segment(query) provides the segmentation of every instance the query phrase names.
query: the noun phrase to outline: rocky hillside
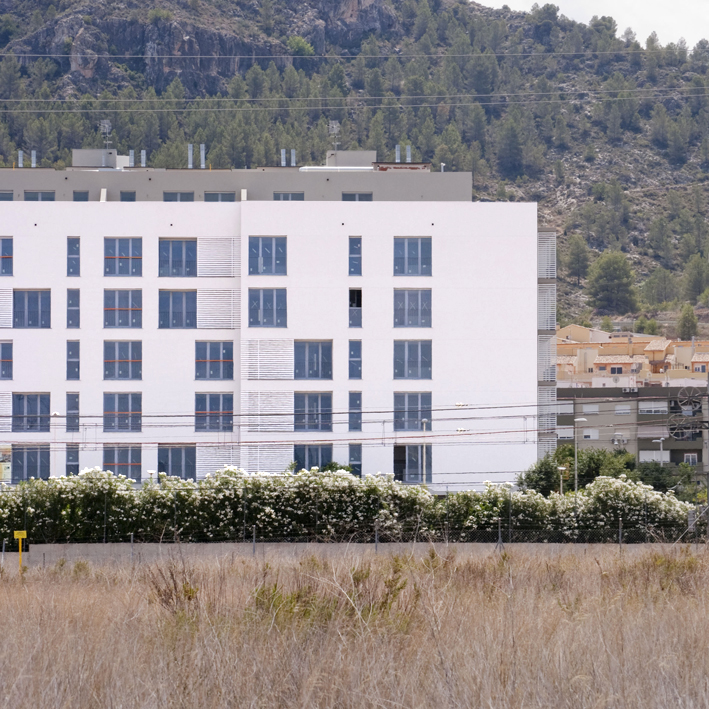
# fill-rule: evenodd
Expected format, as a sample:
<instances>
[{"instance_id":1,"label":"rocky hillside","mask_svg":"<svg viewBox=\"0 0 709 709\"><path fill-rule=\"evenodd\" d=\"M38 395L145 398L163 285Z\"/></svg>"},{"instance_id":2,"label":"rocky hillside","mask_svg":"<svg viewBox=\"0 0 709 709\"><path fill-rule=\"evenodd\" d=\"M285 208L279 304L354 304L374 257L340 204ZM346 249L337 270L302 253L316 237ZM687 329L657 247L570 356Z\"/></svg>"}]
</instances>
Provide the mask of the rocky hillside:
<instances>
[{"instance_id":1,"label":"rocky hillside","mask_svg":"<svg viewBox=\"0 0 709 709\"><path fill-rule=\"evenodd\" d=\"M637 38L608 17L594 18L589 25L571 22L549 4L525 14L457 0L167 0L149 8L135 0L0 0L0 121L0 161L9 166L18 148L37 149L42 164L66 165L70 147L100 145L99 120L111 119L113 144L122 150L147 148L153 165L178 167L185 162L185 142L207 142L210 164L217 167L275 164L280 147L295 147L302 162L319 162L335 139L343 147L376 148L381 159L391 158L396 143L413 145L415 157L474 173L474 199L539 200L542 222L559 230L562 259L560 298L561 320L594 316L582 246L592 262L608 248L627 254L636 284L634 313L675 312L683 301L709 303L709 236L707 194L709 167L709 42L661 46L655 37ZM568 257L573 235L579 263ZM328 132L332 121L340 125L336 139Z\"/></svg>"}]
</instances>

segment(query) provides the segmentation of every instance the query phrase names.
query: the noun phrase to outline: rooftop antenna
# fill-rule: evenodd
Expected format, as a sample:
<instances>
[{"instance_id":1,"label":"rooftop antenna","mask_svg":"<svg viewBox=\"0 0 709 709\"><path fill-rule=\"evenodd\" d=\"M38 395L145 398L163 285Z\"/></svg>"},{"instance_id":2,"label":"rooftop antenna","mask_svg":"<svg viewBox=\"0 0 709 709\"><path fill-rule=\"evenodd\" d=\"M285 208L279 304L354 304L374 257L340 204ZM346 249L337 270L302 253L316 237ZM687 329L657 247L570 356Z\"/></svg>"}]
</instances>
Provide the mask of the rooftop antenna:
<instances>
[{"instance_id":1,"label":"rooftop antenna","mask_svg":"<svg viewBox=\"0 0 709 709\"><path fill-rule=\"evenodd\" d=\"M395 162L400 164L401 160L401 147L398 143L395 147Z\"/></svg>"},{"instance_id":2,"label":"rooftop antenna","mask_svg":"<svg viewBox=\"0 0 709 709\"><path fill-rule=\"evenodd\" d=\"M411 163L412 161L412 154L411 145L407 145L406 148L406 163Z\"/></svg>"},{"instance_id":3,"label":"rooftop antenna","mask_svg":"<svg viewBox=\"0 0 709 709\"><path fill-rule=\"evenodd\" d=\"M333 136L334 148L336 151L339 144L337 140L337 136L339 135L340 129L340 125L339 121L335 120L330 120L329 123L328 131L331 136Z\"/></svg>"},{"instance_id":4,"label":"rooftop antenna","mask_svg":"<svg viewBox=\"0 0 709 709\"><path fill-rule=\"evenodd\" d=\"M286 149L281 149L281 167L286 167Z\"/></svg>"},{"instance_id":5,"label":"rooftop antenna","mask_svg":"<svg viewBox=\"0 0 709 709\"><path fill-rule=\"evenodd\" d=\"M130 151L129 149L129 167L131 168L135 167L135 151L131 149Z\"/></svg>"},{"instance_id":6,"label":"rooftop antenna","mask_svg":"<svg viewBox=\"0 0 709 709\"><path fill-rule=\"evenodd\" d=\"M291 149L291 167L295 167L296 165L296 151L295 149Z\"/></svg>"},{"instance_id":7,"label":"rooftop antenna","mask_svg":"<svg viewBox=\"0 0 709 709\"><path fill-rule=\"evenodd\" d=\"M112 130L112 126L111 121L107 119L104 119L99 122L99 128L102 135L104 139L105 149L108 149L111 143L110 139L110 135Z\"/></svg>"},{"instance_id":8,"label":"rooftop antenna","mask_svg":"<svg viewBox=\"0 0 709 709\"><path fill-rule=\"evenodd\" d=\"M193 169L193 144L188 144L188 169Z\"/></svg>"},{"instance_id":9,"label":"rooftop antenna","mask_svg":"<svg viewBox=\"0 0 709 709\"><path fill-rule=\"evenodd\" d=\"M32 168L36 168L37 162L36 157L37 159L36 150L32 150L31 153L31 166Z\"/></svg>"},{"instance_id":10,"label":"rooftop antenna","mask_svg":"<svg viewBox=\"0 0 709 709\"><path fill-rule=\"evenodd\" d=\"M24 155L23 150L19 150L18 153L18 167L22 169L24 165L23 162Z\"/></svg>"},{"instance_id":11,"label":"rooftop antenna","mask_svg":"<svg viewBox=\"0 0 709 709\"><path fill-rule=\"evenodd\" d=\"M144 168L146 167L146 150L142 149L144 150L141 150L141 167Z\"/></svg>"},{"instance_id":12,"label":"rooftop antenna","mask_svg":"<svg viewBox=\"0 0 709 709\"><path fill-rule=\"evenodd\" d=\"M205 169L206 165L206 144L200 144L200 167L201 169Z\"/></svg>"}]
</instances>

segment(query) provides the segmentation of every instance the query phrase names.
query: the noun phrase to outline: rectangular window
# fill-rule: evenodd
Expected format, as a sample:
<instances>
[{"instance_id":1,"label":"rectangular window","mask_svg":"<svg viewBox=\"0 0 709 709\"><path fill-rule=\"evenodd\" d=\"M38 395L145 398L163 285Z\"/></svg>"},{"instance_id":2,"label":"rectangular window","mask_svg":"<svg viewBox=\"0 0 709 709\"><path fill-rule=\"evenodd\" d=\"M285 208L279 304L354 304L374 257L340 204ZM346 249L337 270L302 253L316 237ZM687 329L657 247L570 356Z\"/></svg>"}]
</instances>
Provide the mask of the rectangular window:
<instances>
[{"instance_id":1,"label":"rectangular window","mask_svg":"<svg viewBox=\"0 0 709 709\"><path fill-rule=\"evenodd\" d=\"M204 202L235 202L235 192L204 192Z\"/></svg>"},{"instance_id":2,"label":"rectangular window","mask_svg":"<svg viewBox=\"0 0 709 709\"><path fill-rule=\"evenodd\" d=\"M142 427L142 393L104 393L104 403L103 426L104 432L126 431L135 432L140 432Z\"/></svg>"},{"instance_id":3,"label":"rectangular window","mask_svg":"<svg viewBox=\"0 0 709 709\"><path fill-rule=\"evenodd\" d=\"M423 422L426 421L425 430L431 430L432 410L432 396L430 392L412 393L394 393L394 431L420 430L424 430Z\"/></svg>"},{"instance_id":4,"label":"rectangular window","mask_svg":"<svg viewBox=\"0 0 709 709\"><path fill-rule=\"evenodd\" d=\"M196 342L195 365L195 379L200 380L212 379L217 380L233 380L233 342Z\"/></svg>"},{"instance_id":5,"label":"rectangular window","mask_svg":"<svg viewBox=\"0 0 709 709\"><path fill-rule=\"evenodd\" d=\"M619 375L623 373L623 368L624 367L621 366L617 367L611 367L609 372L613 375Z\"/></svg>"},{"instance_id":6,"label":"rectangular window","mask_svg":"<svg viewBox=\"0 0 709 709\"><path fill-rule=\"evenodd\" d=\"M304 192L274 192L273 197L275 201L304 201Z\"/></svg>"},{"instance_id":7,"label":"rectangular window","mask_svg":"<svg viewBox=\"0 0 709 709\"><path fill-rule=\"evenodd\" d=\"M0 276L13 276L13 238L2 238L0 241Z\"/></svg>"},{"instance_id":8,"label":"rectangular window","mask_svg":"<svg viewBox=\"0 0 709 709\"><path fill-rule=\"evenodd\" d=\"M104 380L142 380L142 341L104 341Z\"/></svg>"},{"instance_id":9,"label":"rectangular window","mask_svg":"<svg viewBox=\"0 0 709 709\"><path fill-rule=\"evenodd\" d=\"M159 239L159 277L197 277L197 240L179 240Z\"/></svg>"},{"instance_id":10,"label":"rectangular window","mask_svg":"<svg viewBox=\"0 0 709 709\"><path fill-rule=\"evenodd\" d=\"M427 340L415 341L394 341L394 379L432 379L432 340Z\"/></svg>"},{"instance_id":11,"label":"rectangular window","mask_svg":"<svg viewBox=\"0 0 709 709\"><path fill-rule=\"evenodd\" d=\"M349 466L350 466L352 475L362 478L362 444L349 444Z\"/></svg>"},{"instance_id":12,"label":"rectangular window","mask_svg":"<svg viewBox=\"0 0 709 709\"><path fill-rule=\"evenodd\" d=\"M599 404L582 404L582 412L585 414L599 414Z\"/></svg>"},{"instance_id":13,"label":"rectangular window","mask_svg":"<svg viewBox=\"0 0 709 709\"><path fill-rule=\"evenodd\" d=\"M287 275L287 237L249 237L249 275Z\"/></svg>"},{"instance_id":14,"label":"rectangular window","mask_svg":"<svg viewBox=\"0 0 709 709\"><path fill-rule=\"evenodd\" d=\"M415 276L432 276L432 241L430 237L411 238L397 237L394 240L394 276L410 275Z\"/></svg>"},{"instance_id":15,"label":"rectangular window","mask_svg":"<svg viewBox=\"0 0 709 709\"><path fill-rule=\"evenodd\" d=\"M11 191L0 191L0 201L13 201L13 192Z\"/></svg>"},{"instance_id":16,"label":"rectangular window","mask_svg":"<svg viewBox=\"0 0 709 709\"><path fill-rule=\"evenodd\" d=\"M362 379L362 342L358 340L349 340L349 371L348 378L351 380L357 380Z\"/></svg>"},{"instance_id":17,"label":"rectangular window","mask_svg":"<svg viewBox=\"0 0 709 709\"><path fill-rule=\"evenodd\" d=\"M142 328L142 290L104 290L104 328Z\"/></svg>"},{"instance_id":18,"label":"rectangular window","mask_svg":"<svg viewBox=\"0 0 709 709\"><path fill-rule=\"evenodd\" d=\"M361 237L349 237L349 276L362 276L362 241Z\"/></svg>"},{"instance_id":19,"label":"rectangular window","mask_svg":"<svg viewBox=\"0 0 709 709\"><path fill-rule=\"evenodd\" d=\"M13 328L51 328L51 292L47 290L16 290L13 294Z\"/></svg>"},{"instance_id":20,"label":"rectangular window","mask_svg":"<svg viewBox=\"0 0 709 709\"><path fill-rule=\"evenodd\" d=\"M574 411L574 407L573 402L569 401L557 401L557 415L573 415Z\"/></svg>"},{"instance_id":21,"label":"rectangular window","mask_svg":"<svg viewBox=\"0 0 709 709\"><path fill-rule=\"evenodd\" d=\"M410 290L394 290L394 327L431 327L431 308L432 292L430 289L426 290Z\"/></svg>"},{"instance_id":22,"label":"rectangular window","mask_svg":"<svg viewBox=\"0 0 709 709\"><path fill-rule=\"evenodd\" d=\"M79 393L66 393L66 419L65 424L66 432L79 432L80 426Z\"/></svg>"},{"instance_id":23,"label":"rectangular window","mask_svg":"<svg viewBox=\"0 0 709 709\"><path fill-rule=\"evenodd\" d=\"M50 394L12 394L12 432L50 432Z\"/></svg>"},{"instance_id":24,"label":"rectangular window","mask_svg":"<svg viewBox=\"0 0 709 709\"><path fill-rule=\"evenodd\" d=\"M22 446L18 446L12 445L12 470L11 474L13 483L17 483L28 480L31 478L40 479L48 479L50 475L50 445Z\"/></svg>"},{"instance_id":25,"label":"rectangular window","mask_svg":"<svg viewBox=\"0 0 709 709\"><path fill-rule=\"evenodd\" d=\"M249 289L249 327L287 327L287 289Z\"/></svg>"},{"instance_id":26,"label":"rectangular window","mask_svg":"<svg viewBox=\"0 0 709 709\"><path fill-rule=\"evenodd\" d=\"M103 452L103 466L104 470L109 470L116 475L120 475L137 482L141 482L141 446L128 446L104 445Z\"/></svg>"},{"instance_id":27,"label":"rectangular window","mask_svg":"<svg viewBox=\"0 0 709 709\"><path fill-rule=\"evenodd\" d=\"M194 192L163 192L163 202L194 202Z\"/></svg>"},{"instance_id":28,"label":"rectangular window","mask_svg":"<svg viewBox=\"0 0 709 709\"><path fill-rule=\"evenodd\" d=\"M142 276L142 238L104 238L104 276Z\"/></svg>"},{"instance_id":29,"label":"rectangular window","mask_svg":"<svg viewBox=\"0 0 709 709\"><path fill-rule=\"evenodd\" d=\"M73 191L73 202L89 202L89 191Z\"/></svg>"},{"instance_id":30,"label":"rectangular window","mask_svg":"<svg viewBox=\"0 0 709 709\"><path fill-rule=\"evenodd\" d=\"M328 393L296 393L294 395L294 431L332 431L332 395Z\"/></svg>"},{"instance_id":31,"label":"rectangular window","mask_svg":"<svg viewBox=\"0 0 709 709\"><path fill-rule=\"evenodd\" d=\"M599 429L583 429L583 440L599 440Z\"/></svg>"},{"instance_id":32,"label":"rectangular window","mask_svg":"<svg viewBox=\"0 0 709 709\"><path fill-rule=\"evenodd\" d=\"M0 380L13 380L13 342L4 342L0 344Z\"/></svg>"},{"instance_id":33,"label":"rectangular window","mask_svg":"<svg viewBox=\"0 0 709 709\"><path fill-rule=\"evenodd\" d=\"M371 192L366 193L360 192L342 192L342 201L352 201L357 202L361 201L366 202L370 202L373 200L373 196Z\"/></svg>"},{"instance_id":34,"label":"rectangular window","mask_svg":"<svg viewBox=\"0 0 709 709\"><path fill-rule=\"evenodd\" d=\"M668 414L669 408L668 400L647 400L638 402L638 414Z\"/></svg>"},{"instance_id":35,"label":"rectangular window","mask_svg":"<svg viewBox=\"0 0 709 709\"><path fill-rule=\"evenodd\" d=\"M80 380L80 341L67 341L67 369L66 376L67 380Z\"/></svg>"},{"instance_id":36,"label":"rectangular window","mask_svg":"<svg viewBox=\"0 0 709 709\"><path fill-rule=\"evenodd\" d=\"M321 469L332 462L332 445L294 445L294 460L296 464L296 470L309 470L315 467Z\"/></svg>"},{"instance_id":37,"label":"rectangular window","mask_svg":"<svg viewBox=\"0 0 709 709\"><path fill-rule=\"evenodd\" d=\"M406 483L430 483L432 479L432 445L406 445L406 446L394 446L394 479Z\"/></svg>"},{"instance_id":38,"label":"rectangular window","mask_svg":"<svg viewBox=\"0 0 709 709\"><path fill-rule=\"evenodd\" d=\"M76 277L80 276L80 239L76 237L67 237L67 277Z\"/></svg>"},{"instance_id":39,"label":"rectangular window","mask_svg":"<svg viewBox=\"0 0 709 709\"><path fill-rule=\"evenodd\" d=\"M67 329L75 329L80 327L80 289L67 289Z\"/></svg>"},{"instance_id":40,"label":"rectangular window","mask_svg":"<svg viewBox=\"0 0 709 709\"><path fill-rule=\"evenodd\" d=\"M349 328L358 328L362 327L362 289L349 289Z\"/></svg>"},{"instance_id":41,"label":"rectangular window","mask_svg":"<svg viewBox=\"0 0 709 709\"><path fill-rule=\"evenodd\" d=\"M159 328L166 329L189 329L196 328L197 312L197 304L196 291L159 291Z\"/></svg>"},{"instance_id":42,"label":"rectangular window","mask_svg":"<svg viewBox=\"0 0 709 709\"><path fill-rule=\"evenodd\" d=\"M167 445L158 445L158 473L165 473L169 476L173 476L183 479L196 479L196 445L179 447Z\"/></svg>"},{"instance_id":43,"label":"rectangular window","mask_svg":"<svg viewBox=\"0 0 709 709\"><path fill-rule=\"evenodd\" d=\"M220 431L231 432L233 429L233 394L211 394L196 394L195 401L195 431Z\"/></svg>"},{"instance_id":44,"label":"rectangular window","mask_svg":"<svg viewBox=\"0 0 709 709\"><path fill-rule=\"evenodd\" d=\"M684 453L684 463L693 466L697 466L698 462L698 453Z\"/></svg>"},{"instance_id":45,"label":"rectangular window","mask_svg":"<svg viewBox=\"0 0 709 709\"><path fill-rule=\"evenodd\" d=\"M24 191L24 201L48 201L52 202L55 201L55 191Z\"/></svg>"},{"instance_id":46,"label":"rectangular window","mask_svg":"<svg viewBox=\"0 0 709 709\"><path fill-rule=\"evenodd\" d=\"M74 444L70 443L66 445L66 474L67 476L79 474L79 444Z\"/></svg>"},{"instance_id":47,"label":"rectangular window","mask_svg":"<svg viewBox=\"0 0 709 709\"><path fill-rule=\"evenodd\" d=\"M362 392L349 392L349 410L348 417L349 431L362 431Z\"/></svg>"},{"instance_id":48,"label":"rectangular window","mask_svg":"<svg viewBox=\"0 0 709 709\"><path fill-rule=\"evenodd\" d=\"M574 430L573 426L557 426L557 438L560 440L573 440L574 436Z\"/></svg>"},{"instance_id":49,"label":"rectangular window","mask_svg":"<svg viewBox=\"0 0 709 709\"><path fill-rule=\"evenodd\" d=\"M615 404L615 415L631 415L631 404Z\"/></svg>"},{"instance_id":50,"label":"rectangular window","mask_svg":"<svg viewBox=\"0 0 709 709\"><path fill-rule=\"evenodd\" d=\"M120 202L136 202L136 191L120 191Z\"/></svg>"},{"instance_id":51,"label":"rectangular window","mask_svg":"<svg viewBox=\"0 0 709 709\"><path fill-rule=\"evenodd\" d=\"M296 341L294 345L294 379L332 379L332 342L316 342Z\"/></svg>"}]
</instances>

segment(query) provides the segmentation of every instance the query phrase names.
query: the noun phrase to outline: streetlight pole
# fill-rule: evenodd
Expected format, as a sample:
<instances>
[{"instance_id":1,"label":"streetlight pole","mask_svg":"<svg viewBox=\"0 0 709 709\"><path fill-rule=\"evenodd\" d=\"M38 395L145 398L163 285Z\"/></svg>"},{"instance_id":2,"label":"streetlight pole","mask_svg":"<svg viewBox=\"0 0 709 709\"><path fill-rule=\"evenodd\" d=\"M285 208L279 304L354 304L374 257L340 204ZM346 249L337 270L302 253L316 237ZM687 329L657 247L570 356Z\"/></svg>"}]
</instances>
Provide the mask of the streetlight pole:
<instances>
[{"instance_id":1,"label":"streetlight pole","mask_svg":"<svg viewBox=\"0 0 709 709\"><path fill-rule=\"evenodd\" d=\"M564 496L563 495L563 473L566 469L566 467L564 466L558 466L559 473L560 477L560 495Z\"/></svg>"},{"instance_id":2,"label":"streetlight pole","mask_svg":"<svg viewBox=\"0 0 709 709\"><path fill-rule=\"evenodd\" d=\"M575 418L574 421L574 483L575 493L577 496L578 488L578 447L577 428L576 424L580 422L585 422L588 420L585 418Z\"/></svg>"},{"instance_id":3,"label":"streetlight pole","mask_svg":"<svg viewBox=\"0 0 709 709\"><path fill-rule=\"evenodd\" d=\"M660 445L660 466L663 467L663 442L666 438L662 437L661 438L652 440L653 443L659 443Z\"/></svg>"}]
</instances>

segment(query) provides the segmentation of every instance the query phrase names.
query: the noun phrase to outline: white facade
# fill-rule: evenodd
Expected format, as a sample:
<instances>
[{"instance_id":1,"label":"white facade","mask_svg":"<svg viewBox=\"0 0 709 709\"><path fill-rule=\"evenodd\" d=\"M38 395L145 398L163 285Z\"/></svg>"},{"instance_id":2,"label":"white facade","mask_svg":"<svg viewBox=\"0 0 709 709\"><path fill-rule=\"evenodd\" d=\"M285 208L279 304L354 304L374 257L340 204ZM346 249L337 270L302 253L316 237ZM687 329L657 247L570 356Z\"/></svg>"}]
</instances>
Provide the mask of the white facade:
<instances>
[{"instance_id":1,"label":"white facade","mask_svg":"<svg viewBox=\"0 0 709 709\"><path fill-rule=\"evenodd\" d=\"M537 458L538 350L537 205L454 202L285 202L245 201L231 203L15 202L1 205L0 237L13 239L13 275L0 277L0 342L12 342L13 379L0 381L0 435L5 447L50 444L51 475L66 473L66 444L79 444L79 467L103 465L104 443L140 446L142 476L158 468L158 444L195 445L198 477L226 464L279 473L294 459L294 445L331 445L333 460L350 463L350 444L361 445L363 473L394 472L394 447L429 444L433 487L453 490L481 484L485 480L512 481ZM158 302L160 290L197 291L197 327L193 329L158 329ZM234 342L234 380L195 379L195 341ZM52 416L49 432L12 431L12 394L49 393ZM287 275L248 275L249 237L287 237ZM197 277L158 277L159 239L197 239ZM104 341L141 341L142 379L104 381ZM104 432L104 393L141 393L143 421L139 431ZM142 276L104 276L104 238L142 238ZM104 328L104 290L142 290L142 328ZM287 327L249 327L249 289L287 289ZM431 238L432 276L394 276L394 238ZM394 327L394 289L431 289L432 327ZM51 290L51 329L13 327L13 291ZM332 342L332 379L294 379L294 341ZM432 342L431 379L394 379L394 341ZM294 393L332 394L332 430L294 431ZM233 431L195 431L195 394L233 394ZM431 392L432 412L426 431L394 431L394 393ZM66 432L66 393L80 394L80 431ZM67 237L79 237L81 276L67 277ZM67 328L67 289L80 289L80 329ZM67 381L67 341L80 341L80 379ZM362 290L362 328L349 328L349 289ZM348 275L350 237L362 238L362 276ZM349 341L362 341L362 379L349 379ZM362 431L349 431L349 392L361 392Z\"/></svg>"}]
</instances>

